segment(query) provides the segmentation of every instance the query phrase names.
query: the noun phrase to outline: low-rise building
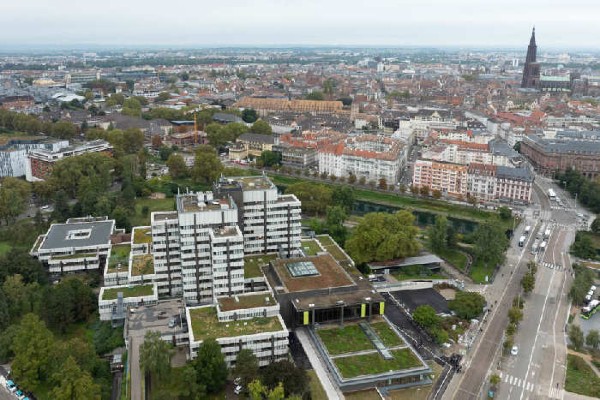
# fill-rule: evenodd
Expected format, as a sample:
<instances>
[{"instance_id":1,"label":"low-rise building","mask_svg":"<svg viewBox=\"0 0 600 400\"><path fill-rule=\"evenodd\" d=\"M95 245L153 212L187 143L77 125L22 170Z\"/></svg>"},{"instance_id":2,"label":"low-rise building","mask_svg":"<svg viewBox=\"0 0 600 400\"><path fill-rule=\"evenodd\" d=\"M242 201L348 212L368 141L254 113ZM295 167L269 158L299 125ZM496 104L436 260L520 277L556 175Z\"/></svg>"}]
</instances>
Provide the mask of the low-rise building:
<instances>
[{"instance_id":1,"label":"low-rise building","mask_svg":"<svg viewBox=\"0 0 600 400\"><path fill-rule=\"evenodd\" d=\"M136 308L141 305L148 306L158 303L158 293L156 283L150 283L141 285L126 285L110 287L101 287L98 299L99 313L100 320L105 321L111 321L115 322L124 320L128 311Z\"/></svg>"},{"instance_id":2,"label":"low-rise building","mask_svg":"<svg viewBox=\"0 0 600 400\"><path fill-rule=\"evenodd\" d=\"M271 151L275 142L274 136L261 134L249 133L241 134L236 141L236 146L229 150L230 160L239 160L249 157L247 156L259 157L263 151Z\"/></svg>"}]
</instances>

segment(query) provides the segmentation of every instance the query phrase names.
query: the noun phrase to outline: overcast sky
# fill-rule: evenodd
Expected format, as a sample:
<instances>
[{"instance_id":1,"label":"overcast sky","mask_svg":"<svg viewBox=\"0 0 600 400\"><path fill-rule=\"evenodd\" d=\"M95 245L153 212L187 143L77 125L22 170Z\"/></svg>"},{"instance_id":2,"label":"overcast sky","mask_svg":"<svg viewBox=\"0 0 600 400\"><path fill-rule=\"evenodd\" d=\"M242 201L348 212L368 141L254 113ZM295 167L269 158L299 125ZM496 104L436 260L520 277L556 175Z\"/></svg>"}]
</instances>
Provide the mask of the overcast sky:
<instances>
[{"instance_id":1,"label":"overcast sky","mask_svg":"<svg viewBox=\"0 0 600 400\"><path fill-rule=\"evenodd\" d=\"M0 0L0 49L22 45L40 45L67 46L77 44L186 46L219 45L283 45L288 44L309 45L456 46L523 46L527 44L532 26L535 24L539 48L600 48L600 0L594 0L290 0L98 0Z\"/></svg>"}]
</instances>

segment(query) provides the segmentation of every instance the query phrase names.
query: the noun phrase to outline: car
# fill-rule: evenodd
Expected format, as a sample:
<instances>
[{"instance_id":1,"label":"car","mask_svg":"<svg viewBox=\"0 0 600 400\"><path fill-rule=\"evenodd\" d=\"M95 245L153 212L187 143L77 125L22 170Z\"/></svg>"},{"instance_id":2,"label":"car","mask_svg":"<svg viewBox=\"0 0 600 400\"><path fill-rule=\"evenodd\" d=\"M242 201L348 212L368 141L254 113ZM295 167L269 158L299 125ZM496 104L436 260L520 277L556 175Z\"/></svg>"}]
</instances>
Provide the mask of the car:
<instances>
[{"instance_id":1,"label":"car","mask_svg":"<svg viewBox=\"0 0 600 400\"><path fill-rule=\"evenodd\" d=\"M7 380L5 384L6 387L9 391L14 392L17 388L16 384L11 380Z\"/></svg>"},{"instance_id":2,"label":"car","mask_svg":"<svg viewBox=\"0 0 600 400\"><path fill-rule=\"evenodd\" d=\"M233 382L236 386L240 386L241 382L241 377L236 377L233 381Z\"/></svg>"},{"instance_id":3,"label":"car","mask_svg":"<svg viewBox=\"0 0 600 400\"><path fill-rule=\"evenodd\" d=\"M237 396L238 395L242 392L243 389L242 386L238 385L234 388L234 392Z\"/></svg>"},{"instance_id":4,"label":"car","mask_svg":"<svg viewBox=\"0 0 600 400\"><path fill-rule=\"evenodd\" d=\"M168 326L170 328L174 328L175 326L175 318L171 318L169 321Z\"/></svg>"},{"instance_id":5,"label":"car","mask_svg":"<svg viewBox=\"0 0 600 400\"><path fill-rule=\"evenodd\" d=\"M49 209L50 206L48 205L44 205L40 207L41 210L45 210Z\"/></svg>"},{"instance_id":6,"label":"car","mask_svg":"<svg viewBox=\"0 0 600 400\"><path fill-rule=\"evenodd\" d=\"M512 347L511 352L512 355L515 356L517 355L519 350L518 345L517 347L516 345Z\"/></svg>"}]
</instances>

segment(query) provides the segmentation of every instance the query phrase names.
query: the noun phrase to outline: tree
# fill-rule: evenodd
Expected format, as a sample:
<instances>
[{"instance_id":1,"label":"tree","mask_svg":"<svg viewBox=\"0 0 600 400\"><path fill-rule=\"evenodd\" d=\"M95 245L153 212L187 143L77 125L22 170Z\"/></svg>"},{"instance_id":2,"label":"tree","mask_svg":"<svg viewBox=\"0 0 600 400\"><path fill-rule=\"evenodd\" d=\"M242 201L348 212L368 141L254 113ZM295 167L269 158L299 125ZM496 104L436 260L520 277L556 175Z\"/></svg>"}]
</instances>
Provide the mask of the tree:
<instances>
[{"instance_id":1,"label":"tree","mask_svg":"<svg viewBox=\"0 0 600 400\"><path fill-rule=\"evenodd\" d=\"M309 378L305 370L296 366L296 365L287 360L283 360L269 364L269 365L263 368L263 381L266 386L272 390L279 386L282 382L284 389L286 398L295 395L303 396L304 394L309 392Z\"/></svg>"},{"instance_id":2,"label":"tree","mask_svg":"<svg viewBox=\"0 0 600 400\"><path fill-rule=\"evenodd\" d=\"M424 197L428 197L430 193L430 188L427 186L421 186L419 189L420 194Z\"/></svg>"},{"instance_id":3,"label":"tree","mask_svg":"<svg viewBox=\"0 0 600 400\"><path fill-rule=\"evenodd\" d=\"M136 117L141 117L141 111L142 105L138 99L136 98L128 98L130 99L126 99L123 103L123 106L121 112L124 116L125 115Z\"/></svg>"},{"instance_id":4,"label":"tree","mask_svg":"<svg viewBox=\"0 0 600 400\"><path fill-rule=\"evenodd\" d=\"M54 337L37 315L33 314L26 314L20 322L17 334L14 338L11 348L15 355L12 364L12 374L18 382L29 390L34 391L38 388L40 383L47 377L50 369L50 357L54 344Z\"/></svg>"},{"instance_id":5,"label":"tree","mask_svg":"<svg viewBox=\"0 0 600 400\"><path fill-rule=\"evenodd\" d=\"M358 181L358 184L362 186L364 186L366 184L366 180L365 176L361 176Z\"/></svg>"},{"instance_id":6,"label":"tree","mask_svg":"<svg viewBox=\"0 0 600 400\"><path fill-rule=\"evenodd\" d=\"M252 400L283 400L285 397L285 393L283 385L281 382L274 388L269 390L260 380L256 379L249 383L248 387L250 398Z\"/></svg>"},{"instance_id":7,"label":"tree","mask_svg":"<svg viewBox=\"0 0 600 400\"><path fill-rule=\"evenodd\" d=\"M499 214L501 219L506 220L510 219L512 216L512 210L509 208L505 206L502 206L497 209L498 213Z\"/></svg>"},{"instance_id":8,"label":"tree","mask_svg":"<svg viewBox=\"0 0 600 400\"><path fill-rule=\"evenodd\" d=\"M237 356L235 366L232 372L235 377L239 377L241 380L241 385L244 386L248 385L251 382L258 378L259 374L259 366L258 361L252 350L248 349L241 349Z\"/></svg>"},{"instance_id":9,"label":"tree","mask_svg":"<svg viewBox=\"0 0 600 400\"><path fill-rule=\"evenodd\" d=\"M158 384L164 378L168 375L171 369L171 354L169 344L161 339L161 334L157 331L147 331L144 338L144 341L140 347L139 351L140 357L140 368L146 373L150 380L150 390Z\"/></svg>"},{"instance_id":10,"label":"tree","mask_svg":"<svg viewBox=\"0 0 600 400\"><path fill-rule=\"evenodd\" d=\"M435 309L429 305L422 305L417 307L414 311L412 316L414 321L423 328L428 329L436 326L440 323L441 319L436 313Z\"/></svg>"},{"instance_id":11,"label":"tree","mask_svg":"<svg viewBox=\"0 0 600 400\"><path fill-rule=\"evenodd\" d=\"M159 102L163 102L170 99L171 97L169 92L160 92L156 98L156 101Z\"/></svg>"},{"instance_id":12,"label":"tree","mask_svg":"<svg viewBox=\"0 0 600 400\"><path fill-rule=\"evenodd\" d=\"M347 218L347 214L344 209L340 205L327 207L326 224L328 232L337 243L343 246L345 242L347 234L347 230L344 223Z\"/></svg>"},{"instance_id":13,"label":"tree","mask_svg":"<svg viewBox=\"0 0 600 400\"><path fill-rule=\"evenodd\" d=\"M72 400L76 399L87 400L99 400L101 397L99 385L95 384L90 374L86 371L82 371L73 358L74 357L68 357L61 367L59 371L52 375L53 381L55 385L51 392L53 399L60 400Z\"/></svg>"},{"instance_id":14,"label":"tree","mask_svg":"<svg viewBox=\"0 0 600 400\"><path fill-rule=\"evenodd\" d=\"M357 179L355 175L354 174L350 174L348 177L348 184L352 185L356 183Z\"/></svg>"},{"instance_id":15,"label":"tree","mask_svg":"<svg viewBox=\"0 0 600 400\"><path fill-rule=\"evenodd\" d=\"M15 221L18 216L26 210L28 204L31 191L29 184L23 180L11 177L5 177L0 185L0 217L7 224Z\"/></svg>"},{"instance_id":16,"label":"tree","mask_svg":"<svg viewBox=\"0 0 600 400\"><path fill-rule=\"evenodd\" d=\"M455 312L458 317L469 320L476 318L483 313L483 309L486 303L485 298L480 294L476 292L460 291L455 294L455 299L449 302L449 308Z\"/></svg>"},{"instance_id":17,"label":"tree","mask_svg":"<svg viewBox=\"0 0 600 400\"><path fill-rule=\"evenodd\" d=\"M379 189L383 190L387 190L388 186L387 182L385 178L380 178L379 181L378 185Z\"/></svg>"},{"instance_id":18,"label":"tree","mask_svg":"<svg viewBox=\"0 0 600 400\"><path fill-rule=\"evenodd\" d=\"M518 307L514 307L514 306L509 309L508 314L509 319L510 323L517 325L522 319L523 317L523 311Z\"/></svg>"},{"instance_id":19,"label":"tree","mask_svg":"<svg viewBox=\"0 0 600 400\"><path fill-rule=\"evenodd\" d=\"M365 215L362 220L356 227L350 237L346 242L346 250L358 265L373 261L383 261L416 255L420 247L417 239L418 229L414 224L415 216L407 211L399 211L393 214L383 213L370 213Z\"/></svg>"},{"instance_id":20,"label":"tree","mask_svg":"<svg viewBox=\"0 0 600 400\"><path fill-rule=\"evenodd\" d=\"M209 146L205 145L200 145L197 150L195 157L195 162L191 172L192 179L197 183L203 183L208 184L214 182L220 175L223 169L221 162L215 150Z\"/></svg>"},{"instance_id":21,"label":"tree","mask_svg":"<svg viewBox=\"0 0 600 400\"><path fill-rule=\"evenodd\" d=\"M437 215L435 218L435 224L429 228L428 233L429 242L432 252L441 252L447 249L448 222L446 217L442 215Z\"/></svg>"},{"instance_id":22,"label":"tree","mask_svg":"<svg viewBox=\"0 0 600 400\"><path fill-rule=\"evenodd\" d=\"M502 263L504 259L504 252L508 244L508 241L505 234L502 230L501 225L494 221L487 221L479 225L474 233L475 240L474 247L474 252L477 259L482 261L486 265L491 265L495 266Z\"/></svg>"},{"instance_id":23,"label":"tree","mask_svg":"<svg viewBox=\"0 0 600 400\"><path fill-rule=\"evenodd\" d=\"M54 137L62 139L70 139L74 138L77 133L77 129L72 123L67 121L62 120L57 122L53 125L51 134Z\"/></svg>"},{"instance_id":24,"label":"tree","mask_svg":"<svg viewBox=\"0 0 600 400\"><path fill-rule=\"evenodd\" d=\"M271 135L272 133L272 129L270 125L265 121L261 119L253 123L253 124L250 129L250 132L258 134Z\"/></svg>"},{"instance_id":25,"label":"tree","mask_svg":"<svg viewBox=\"0 0 600 400\"><path fill-rule=\"evenodd\" d=\"M324 100L324 96L323 92L319 91L312 91L312 92L306 95L305 99L307 100L320 101Z\"/></svg>"},{"instance_id":26,"label":"tree","mask_svg":"<svg viewBox=\"0 0 600 400\"><path fill-rule=\"evenodd\" d=\"M115 223L117 227L125 229L127 231L131 231L132 226L129 217L129 210L119 204L113 211L111 215L114 220L115 218Z\"/></svg>"},{"instance_id":27,"label":"tree","mask_svg":"<svg viewBox=\"0 0 600 400\"><path fill-rule=\"evenodd\" d=\"M247 123L253 123L257 121L258 117L256 110L252 109L244 109L242 112L242 120Z\"/></svg>"},{"instance_id":28,"label":"tree","mask_svg":"<svg viewBox=\"0 0 600 400\"><path fill-rule=\"evenodd\" d=\"M585 259L593 259L596 257L597 253L591 238L584 231L579 231L576 235L575 240L571 246L570 252L576 256Z\"/></svg>"},{"instance_id":29,"label":"tree","mask_svg":"<svg viewBox=\"0 0 600 400\"><path fill-rule=\"evenodd\" d=\"M501 381L501 379L499 375L498 374L495 374L491 375L489 380L492 387L497 387L497 386Z\"/></svg>"},{"instance_id":30,"label":"tree","mask_svg":"<svg viewBox=\"0 0 600 400\"><path fill-rule=\"evenodd\" d=\"M324 215L328 205L332 203L332 197L333 193L332 189L327 186L321 184L308 182L299 182L286 187L286 194L294 194L302 203L303 211L310 215Z\"/></svg>"},{"instance_id":31,"label":"tree","mask_svg":"<svg viewBox=\"0 0 600 400\"><path fill-rule=\"evenodd\" d=\"M267 150L266 150L261 153L260 158L259 158L262 163L263 166L268 167L272 167L281 163L281 153Z\"/></svg>"},{"instance_id":32,"label":"tree","mask_svg":"<svg viewBox=\"0 0 600 400\"><path fill-rule=\"evenodd\" d=\"M595 350L599 347L600 343L600 334L598 330L591 329L588 333L585 342L587 346L592 348Z\"/></svg>"},{"instance_id":33,"label":"tree","mask_svg":"<svg viewBox=\"0 0 600 400\"><path fill-rule=\"evenodd\" d=\"M189 172L188 168L182 155L173 153L169 157L166 163L169 170L169 173L173 179L177 179L187 177Z\"/></svg>"},{"instance_id":34,"label":"tree","mask_svg":"<svg viewBox=\"0 0 600 400\"><path fill-rule=\"evenodd\" d=\"M524 293L528 294L529 293L534 289L535 285L535 275L530 272L527 272L523 277L521 281L521 284L524 291Z\"/></svg>"},{"instance_id":35,"label":"tree","mask_svg":"<svg viewBox=\"0 0 600 400\"><path fill-rule=\"evenodd\" d=\"M592 223L590 228L592 232L597 233L597 234L600 233L600 218L598 217L596 217Z\"/></svg>"},{"instance_id":36,"label":"tree","mask_svg":"<svg viewBox=\"0 0 600 400\"><path fill-rule=\"evenodd\" d=\"M219 344L213 339L210 338L203 341L198 351L198 356L193 362L197 377L196 381L206 386L206 393L216 393L222 390L226 383L228 372L226 363Z\"/></svg>"},{"instance_id":37,"label":"tree","mask_svg":"<svg viewBox=\"0 0 600 400\"><path fill-rule=\"evenodd\" d=\"M159 148L159 156L162 161L166 161L172 153L173 151L174 150L170 147L164 145Z\"/></svg>"},{"instance_id":38,"label":"tree","mask_svg":"<svg viewBox=\"0 0 600 400\"><path fill-rule=\"evenodd\" d=\"M44 284L48 281L46 269L43 266L38 260L29 255L28 250L20 248L13 248L1 258L0 256L0 285L6 280L6 278L12 275L19 274L25 284L37 282L37 283Z\"/></svg>"},{"instance_id":39,"label":"tree","mask_svg":"<svg viewBox=\"0 0 600 400\"><path fill-rule=\"evenodd\" d=\"M583 332L579 326L577 325L572 324L569 328L569 332L568 333L571 344L576 351L578 351L582 348L584 341L584 336Z\"/></svg>"},{"instance_id":40,"label":"tree","mask_svg":"<svg viewBox=\"0 0 600 400\"><path fill-rule=\"evenodd\" d=\"M432 195L434 199L440 199L442 196L442 194L440 190L436 189L435 188L432 192Z\"/></svg>"}]
</instances>

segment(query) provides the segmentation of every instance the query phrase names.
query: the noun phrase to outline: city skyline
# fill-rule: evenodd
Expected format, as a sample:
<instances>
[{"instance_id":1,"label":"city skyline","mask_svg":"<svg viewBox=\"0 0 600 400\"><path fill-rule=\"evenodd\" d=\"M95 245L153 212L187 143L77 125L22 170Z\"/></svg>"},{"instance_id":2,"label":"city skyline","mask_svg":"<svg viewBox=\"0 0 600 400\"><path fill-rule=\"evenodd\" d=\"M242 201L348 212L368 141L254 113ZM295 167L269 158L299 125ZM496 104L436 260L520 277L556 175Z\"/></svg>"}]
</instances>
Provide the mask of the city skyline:
<instances>
[{"instance_id":1,"label":"city skyline","mask_svg":"<svg viewBox=\"0 0 600 400\"><path fill-rule=\"evenodd\" d=\"M567 3L560 1L533 1L524 3L513 0L488 2L484 8L473 0L458 0L451 5L439 0L416 4L383 0L372 2L334 0L325 3L314 1L261 0L250 4L240 0L219 4L189 4L181 0L174 0L166 11L163 3L153 1L129 0L127 10L119 2L108 0L100 8L65 0L58 0L49 10L41 0L0 5L0 23L4 28L0 35L0 50L45 45L56 47L85 46L220 47L251 46L380 46L401 47L405 46L470 47L521 47L526 41L534 24L540 36L540 49L581 48L595 48L600 29L594 20L600 5L584 0Z\"/></svg>"}]
</instances>

